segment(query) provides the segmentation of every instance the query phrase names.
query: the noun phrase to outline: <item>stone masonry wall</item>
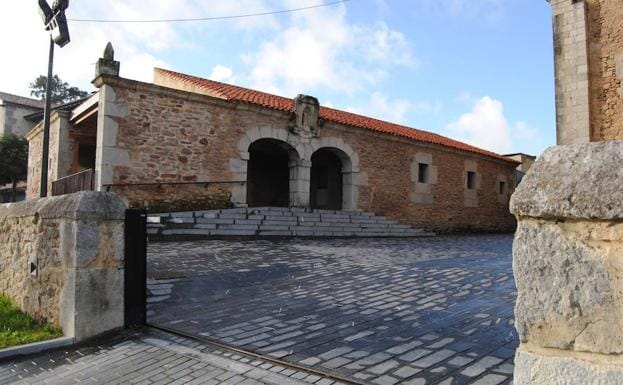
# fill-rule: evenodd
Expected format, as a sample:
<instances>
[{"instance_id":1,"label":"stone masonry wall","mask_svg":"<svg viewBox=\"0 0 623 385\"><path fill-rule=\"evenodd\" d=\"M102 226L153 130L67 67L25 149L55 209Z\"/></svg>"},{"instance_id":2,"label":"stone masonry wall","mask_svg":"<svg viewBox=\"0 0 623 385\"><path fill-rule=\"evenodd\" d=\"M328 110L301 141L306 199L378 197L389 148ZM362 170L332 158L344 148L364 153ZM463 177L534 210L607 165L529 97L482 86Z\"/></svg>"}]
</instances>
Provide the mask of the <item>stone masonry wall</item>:
<instances>
[{"instance_id":1,"label":"stone masonry wall","mask_svg":"<svg viewBox=\"0 0 623 385\"><path fill-rule=\"evenodd\" d=\"M81 340L123 325L123 232L124 206L122 201L112 194L89 192L80 193L0 205L0 292L8 296L24 311L36 319L62 326L65 335ZM30 261L37 265L37 275L30 275Z\"/></svg>"},{"instance_id":2,"label":"stone masonry wall","mask_svg":"<svg viewBox=\"0 0 623 385\"><path fill-rule=\"evenodd\" d=\"M556 72L556 106L557 144L585 143L590 141L589 75L587 49L586 7L584 1L564 0L551 0L553 16L554 40L554 53Z\"/></svg>"},{"instance_id":3,"label":"stone masonry wall","mask_svg":"<svg viewBox=\"0 0 623 385\"><path fill-rule=\"evenodd\" d=\"M51 116L50 126L48 168L48 183L47 192L50 197L52 190L52 182L71 173L71 163L67 164L71 159L72 143L67 134L69 125L67 119L69 115L65 110L60 112L54 111ZM26 199L32 199L37 198L40 194L42 148L43 136L43 125L41 122L31 131L26 136L29 142L28 167ZM62 136L59 141L59 135Z\"/></svg>"},{"instance_id":4,"label":"stone masonry wall","mask_svg":"<svg viewBox=\"0 0 623 385\"><path fill-rule=\"evenodd\" d=\"M112 167L112 185L155 182L222 182L206 188L205 184L169 186L114 186L110 189L126 198L131 206L148 206L152 203L160 209L180 209L189 196L202 206L193 208L220 207L233 203L231 196L245 181L240 176L245 174L248 148L238 148L250 130L257 130L254 136L278 132L288 136L287 130L289 114L241 103L237 104L206 96L117 78L107 78L108 93L114 92L115 109L124 112L114 117L116 135L114 140L107 139L117 153L123 153L124 164ZM512 190L514 164L478 155L412 141L328 122L320 131L319 144L325 138L328 142L348 147L358 159L353 159L353 164L358 163L357 180L356 208L375 212L412 225L435 231L507 231L514 228L514 219L508 212L508 198ZM411 168L417 154L428 154L437 173L437 182L429 188L432 201L423 202L412 199L416 186ZM473 194L474 207L465 207L465 162L468 158L477 168L479 184ZM509 187L500 200L497 188L501 174ZM308 146L302 143L297 150L310 159ZM242 167L244 174L236 172Z\"/></svg>"},{"instance_id":5,"label":"stone masonry wall","mask_svg":"<svg viewBox=\"0 0 623 385\"><path fill-rule=\"evenodd\" d=\"M587 0L588 14L587 18L588 22L590 78L591 108L591 129L593 141L623 139L623 6L619 0Z\"/></svg>"},{"instance_id":6,"label":"stone masonry wall","mask_svg":"<svg viewBox=\"0 0 623 385\"><path fill-rule=\"evenodd\" d=\"M552 147L546 150L520 184L512 199L511 208L518 218L518 225L513 246L513 267L518 293L515 311L516 324L521 344L516 354L514 385L587 384L615 385L623 383L623 243L623 212L621 188L623 181L623 141L605 142Z\"/></svg>"},{"instance_id":7,"label":"stone masonry wall","mask_svg":"<svg viewBox=\"0 0 623 385\"><path fill-rule=\"evenodd\" d=\"M39 198L40 193L39 189L41 178L41 170L42 148L43 137L42 124L40 124L32 130L26 137L29 143L28 162L26 197L27 200Z\"/></svg>"}]
</instances>

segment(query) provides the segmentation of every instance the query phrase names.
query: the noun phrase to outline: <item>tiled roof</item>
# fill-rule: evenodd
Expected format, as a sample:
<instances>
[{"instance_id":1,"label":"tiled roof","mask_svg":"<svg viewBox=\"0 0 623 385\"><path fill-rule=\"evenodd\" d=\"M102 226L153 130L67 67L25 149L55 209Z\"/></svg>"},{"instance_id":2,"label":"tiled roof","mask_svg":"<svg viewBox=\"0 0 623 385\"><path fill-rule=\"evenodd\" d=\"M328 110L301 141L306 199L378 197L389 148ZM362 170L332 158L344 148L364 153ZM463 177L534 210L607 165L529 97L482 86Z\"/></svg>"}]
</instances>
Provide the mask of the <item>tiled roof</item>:
<instances>
[{"instance_id":1,"label":"tiled roof","mask_svg":"<svg viewBox=\"0 0 623 385\"><path fill-rule=\"evenodd\" d=\"M35 108L44 108L44 101L20 96L7 93L3 92L0 92L0 101Z\"/></svg>"},{"instance_id":2,"label":"tiled roof","mask_svg":"<svg viewBox=\"0 0 623 385\"><path fill-rule=\"evenodd\" d=\"M435 144L455 149L479 154L516 164L519 162L493 152L486 150L433 133L348 112L320 106L320 117L326 120L342 124L405 138L415 141ZM160 74L186 83L190 86L204 90L207 94L224 99L250 103L282 111L294 111L294 99L287 98L250 89L192 76L164 69L155 68Z\"/></svg>"}]
</instances>

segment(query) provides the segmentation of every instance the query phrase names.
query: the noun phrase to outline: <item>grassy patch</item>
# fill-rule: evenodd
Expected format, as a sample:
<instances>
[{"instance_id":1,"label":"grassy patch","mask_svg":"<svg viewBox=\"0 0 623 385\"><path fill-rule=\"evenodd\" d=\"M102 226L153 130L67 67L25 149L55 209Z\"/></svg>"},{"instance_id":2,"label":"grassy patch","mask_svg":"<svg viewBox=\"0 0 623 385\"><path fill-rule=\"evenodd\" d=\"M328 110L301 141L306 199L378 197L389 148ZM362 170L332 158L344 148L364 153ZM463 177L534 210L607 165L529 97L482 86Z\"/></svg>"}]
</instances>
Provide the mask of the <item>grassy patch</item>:
<instances>
[{"instance_id":1,"label":"grassy patch","mask_svg":"<svg viewBox=\"0 0 623 385\"><path fill-rule=\"evenodd\" d=\"M0 349L59 337L63 335L60 328L53 326L39 323L35 321L11 303L11 302L6 296L0 295Z\"/></svg>"}]
</instances>

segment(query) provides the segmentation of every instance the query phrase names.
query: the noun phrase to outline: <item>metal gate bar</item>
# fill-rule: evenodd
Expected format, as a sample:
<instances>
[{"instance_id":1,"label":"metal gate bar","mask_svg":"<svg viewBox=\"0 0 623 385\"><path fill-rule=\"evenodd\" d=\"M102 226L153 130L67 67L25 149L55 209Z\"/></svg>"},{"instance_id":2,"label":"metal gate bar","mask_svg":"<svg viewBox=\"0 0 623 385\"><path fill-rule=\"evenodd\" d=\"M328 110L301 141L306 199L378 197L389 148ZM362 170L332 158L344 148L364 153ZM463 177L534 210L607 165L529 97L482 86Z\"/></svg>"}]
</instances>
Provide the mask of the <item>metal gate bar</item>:
<instances>
[{"instance_id":1,"label":"metal gate bar","mask_svg":"<svg viewBox=\"0 0 623 385\"><path fill-rule=\"evenodd\" d=\"M129 326L144 325L146 322L146 264L147 246L146 223L146 211L142 209L127 209L125 213L125 263L124 278L125 282L124 289L124 326Z\"/></svg>"}]
</instances>

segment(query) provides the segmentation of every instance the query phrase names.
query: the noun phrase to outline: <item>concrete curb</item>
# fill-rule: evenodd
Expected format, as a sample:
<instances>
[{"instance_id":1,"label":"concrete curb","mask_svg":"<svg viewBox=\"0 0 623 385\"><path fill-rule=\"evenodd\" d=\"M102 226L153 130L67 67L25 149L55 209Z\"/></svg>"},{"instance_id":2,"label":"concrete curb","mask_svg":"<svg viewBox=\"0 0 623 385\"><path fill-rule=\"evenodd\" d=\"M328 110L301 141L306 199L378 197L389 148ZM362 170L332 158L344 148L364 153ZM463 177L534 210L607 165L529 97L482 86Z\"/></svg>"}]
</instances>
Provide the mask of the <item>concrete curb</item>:
<instances>
[{"instance_id":1,"label":"concrete curb","mask_svg":"<svg viewBox=\"0 0 623 385\"><path fill-rule=\"evenodd\" d=\"M1 360L15 356L18 356L36 353L56 348L68 346L74 343L74 337L61 337L55 339L43 341L1 349L0 350L0 360Z\"/></svg>"}]
</instances>

